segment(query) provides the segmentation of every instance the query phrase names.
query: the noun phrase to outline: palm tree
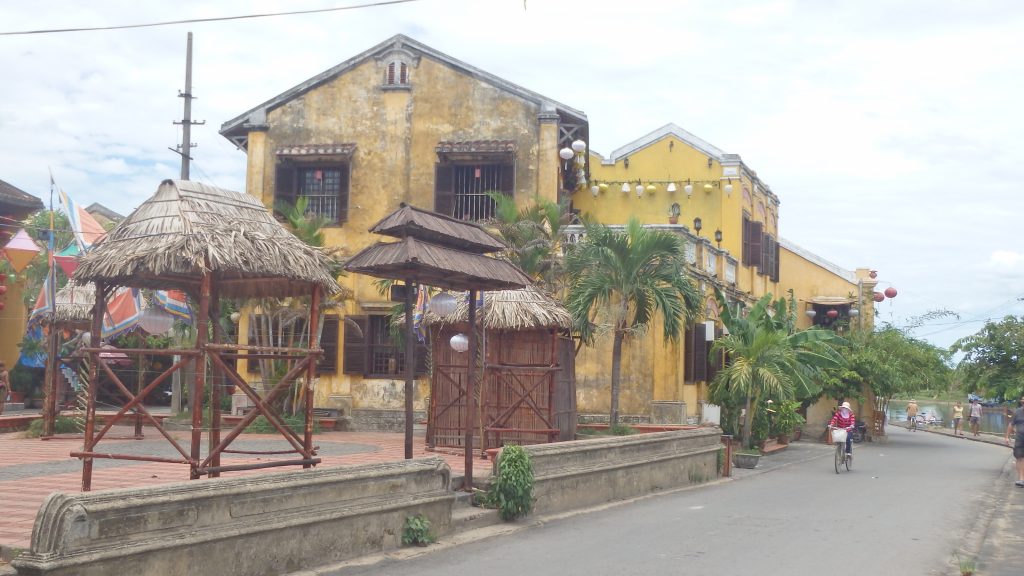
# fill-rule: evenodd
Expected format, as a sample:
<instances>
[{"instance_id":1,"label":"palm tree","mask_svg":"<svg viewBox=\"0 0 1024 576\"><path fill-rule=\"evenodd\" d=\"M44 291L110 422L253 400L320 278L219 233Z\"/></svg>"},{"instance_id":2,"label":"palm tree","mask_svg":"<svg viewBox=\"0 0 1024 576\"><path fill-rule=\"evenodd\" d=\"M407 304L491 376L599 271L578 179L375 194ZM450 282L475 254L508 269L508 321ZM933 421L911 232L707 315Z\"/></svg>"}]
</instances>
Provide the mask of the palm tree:
<instances>
[{"instance_id":1,"label":"palm tree","mask_svg":"<svg viewBox=\"0 0 1024 576\"><path fill-rule=\"evenodd\" d=\"M569 286L567 307L573 316L582 341L588 343L593 341L600 319L609 325L613 335L612 359L610 425L618 425L622 345L628 336L645 331L660 313L665 341L676 341L687 323L696 317L699 307L699 294L689 277L682 237L672 233L645 228L633 217L622 232L600 224L585 223L585 238L569 250L566 258Z\"/></svg>"},{"instance_id":2,"label":"palm tree","mask_svg":"<svg viewBox=\"0 0 1024 576\"><path fill-rule=\"evenodd\" d=\"M810 397L820 393L820 388L815 381L818 370L843 366L843 358L832 345L844 342L832 331L819 329L795 331L795 303L782 298L773 302L771 293L763 296L744 317L734 312L721 292L717 291L722 320L729 334L717 340L712 348L712 354L724 354L727 359L726 366L716 375L709 388L710 400L725 405L745 404L742 437L743 446L751 446L751 428L763 400L770 399L781 402Z\"/></svg>"},{"instance_id":3,"label":"palm tree","mask_svg":"<svg viewBox=\"0 0 1024 576\"><path fill-rule=\"evenodd\" d=\"M563 260L559 251L561 243L562 228L569 223L571 216L567 203L555 203L538 197L529 205L519 208L513 197L492 191L489 196L495 203L494 217L488 222L509 246L507 253L509 259L550 293L558 292L558 283L565 277L562 273Z\"/></svg>"}]
</instances>

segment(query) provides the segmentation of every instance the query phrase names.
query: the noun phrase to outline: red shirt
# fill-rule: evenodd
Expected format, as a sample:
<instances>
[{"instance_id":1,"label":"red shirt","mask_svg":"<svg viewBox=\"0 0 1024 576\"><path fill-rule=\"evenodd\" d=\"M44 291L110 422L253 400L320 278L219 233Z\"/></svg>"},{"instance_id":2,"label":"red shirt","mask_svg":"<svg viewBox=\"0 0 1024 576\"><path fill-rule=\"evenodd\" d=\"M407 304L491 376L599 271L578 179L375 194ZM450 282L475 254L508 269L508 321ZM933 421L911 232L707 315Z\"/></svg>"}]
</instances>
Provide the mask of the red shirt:
<instances>
[{"instance_id":1,"label":"red shirt","mask_svg":"<svg viewBox=\"0 0 1024 576\"><path fill-rule=\"evenodd\" d=\"M829 426L850 430L855 426L855 416L852 410L845 408L839 408L833 416Z\"/></svg>"}]
</instances>

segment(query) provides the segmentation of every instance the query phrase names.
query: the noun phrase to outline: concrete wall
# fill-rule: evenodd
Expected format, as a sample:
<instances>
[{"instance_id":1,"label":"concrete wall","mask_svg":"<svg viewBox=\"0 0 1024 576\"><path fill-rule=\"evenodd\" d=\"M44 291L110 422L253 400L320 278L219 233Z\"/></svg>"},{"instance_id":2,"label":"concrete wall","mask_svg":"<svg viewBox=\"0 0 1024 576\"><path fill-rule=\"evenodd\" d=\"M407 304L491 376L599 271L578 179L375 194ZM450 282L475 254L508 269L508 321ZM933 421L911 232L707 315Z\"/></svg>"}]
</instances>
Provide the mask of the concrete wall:
<instances>
[{"instance_id":1,"label":"concrete wall","mask_svg":"<svg viewBox=\"0 0 1024 576\"><path fill-rule=\"evenodd\" d=\"M442 535L449 531L454 494L449 490L451 470L440 458L431 458L379 464L288 472L142 488L74 494L52 494L43 504L34 527L30 551L12 562L21 575L95 576L117 574L252 576L282 574L399 547L406 516L422 513L432 522L432 533Z\"/></svg>"},{"instance_id":2,"label":"concrete wall","mask_svg":"<svg viewBox=\"0 0 1024 576\"><path fill-rule=\"evenodd\" d=\"M653 492L705 482L718 477L718 454L721 447L721 428L709 427L699 429L621 436L524 447L531 457L535 477L534 496L534 514L544 514L591 506L607 502L635 497ZM497 459L494 466L497 474Z\"/></svg>"}]
</instances>

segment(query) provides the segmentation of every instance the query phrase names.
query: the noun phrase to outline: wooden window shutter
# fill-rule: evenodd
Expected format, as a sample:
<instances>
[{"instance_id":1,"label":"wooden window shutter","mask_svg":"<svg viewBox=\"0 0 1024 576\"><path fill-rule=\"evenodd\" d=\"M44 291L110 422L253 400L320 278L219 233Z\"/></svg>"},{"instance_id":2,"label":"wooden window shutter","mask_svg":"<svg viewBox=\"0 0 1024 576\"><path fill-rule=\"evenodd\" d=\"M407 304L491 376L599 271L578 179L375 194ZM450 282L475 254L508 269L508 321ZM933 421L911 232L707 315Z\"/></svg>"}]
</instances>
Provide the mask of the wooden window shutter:
<instances>
[{"instance_id":1,"label":"wooden window shutter","mask_svg":"<svg viewBox=\"0 0 1024 576\"><path fill-rule=\"evenodd\" d=\"M762 270L763 244L763 231L761 222L751 221L749 238L750 242L750 259L749 266L755 266Z\"/></svg>"},{"instance_id":2,"label":"wooden window shutter","mask_svg":"<svg viewBox=\"0 0 1024 576\"><path fill-rule=\"evenodd\" d=\"M702 322L694 325L694 331L695 335L694 340L694 381L706 381L708 378L708 350L705 332L705 326Z\"/></svg>"},{"instance_id":3,"label":"wooden window shutter","mask_svg":"<svg viewBox=\"0 0 1024 576\"><path fill-rule=\"evenodd\" d=\"M435 203L434 210L439 213L448 216L454 216L454 166L441 164L437 164L435 170Z\"/></svg>"},{"instance_id":4,"label":"wooden window shutter","mask_svg":"<svg viewBox=\"0 0 1024 576\"><path fill-rule=\"evenodd\" d=\"M386 81L384 82L388 85L393 85L396 83L395 80L396 62L390 62L387 66Z\"/></svg>"},{"instance_id":5,"label":"wooden window shutter","mask_svg":"<svg viewBox=\"0 0 1024 576\"><path fill-rule=\"evenodd\" d=\"M358 324L358 330L346 321L344 329L343 356L343 373L365 375L367 366L367 340L369 325L368 316L350 316L346 318Z\"/></svg>"},{"instance_id":6,"label":"wooden window shutter","mask_svg":"<svg viewBox=\"0 0 1024 576\"><path fill-rule=\"evenodd\" d=\"M695 346L695 330L691 327L687 327L684 333L684 381L690 382L694 382Z\"/></svg>"},{"instance_id":7,"label":"wooden window shutter","mask_svg":"<svg viewBox=\"0 0 1024 576\"><path fill-rule=\"evenodd\" d=\"M340 171L340 185L338 203L338 223L347 222L350 200L350 165L346 164L342 164L337 167Z\"/></svg>"},{"instance_id":8,"label":"wooden window shutter","mask_svg":"<svg viewBox=\"0 0 1024 576\"><path fill-rule=\"evenodd\" d=\"M296 171L295 166L287 163L280 163L276 165L275 184L275 196L274 201L275 205L279 202L286 202L290 204L294 204L296 200Z\"/></svg>"},{"instance_id":9,"label":"wooden window shutter","mask_svg":"<svg viewBox=\"0 0 1024 576\"><path fill-rule=\"evenodd\" d=\"M504 195L510 197L514 196L515 186L515 164L506 164L500 166L500 177L499 175L500 190Z\"/></svg>"},{"instance_id":10,"label":"wooden window shutter","mask_svg":"<svg viewBox=\"0 0 1024 576\"><path fill-rule=\"evenodd\" d=\"M772 279L774 282L778 282L780 278L779 274L780 262L780 246L778 241L774 239L773 243L773 247L774 251L773 260Z\"/></svg>"},{"instance_id":11,"label":"wooden window shutter","mask_svg":"<svg viewBox=\"0 0 1024 576\"><path fill-rule=\"evenodd\" d=\"M405 85L409 83L408 69L408 65L405 63L400 63L400 69L399 80L400 84Z\"/></svg>"},{"instance_id":12,"label":"wooden window shutter","mask_svg":"<svg viewBox=\"0 0 1024 576\"><path fill-rule=\"evenodd\" d=\"M335 315L325 315L323 318L323 323L320 340L320 347L325 351L318 364L317 369L318 374L337 374L338 346L339 327L340 321L339 316Z\"/></svg>"},{"instance_id":13,"label":"wooden window shutter","mask_svg":"<svg viewBox=\"0 0 1024 576\"><path fill-rule=\"evenodd\" d=\"M426 343L421 343L417 342L415 353L416 355L414 372L415 376L423 376L428 374L428 356L430 353L429 349Z\"/></svg>"},{"instance_id":14,"label":"wooden window shutter","mask_svg":"<svg viewBox=\"0 0 1024 576\"><path fill-rule=\"evenodd\" d=\"M751 221L745 215L742 224L742 250L741 259L743 265L750 265L751 261L750 230Z\"/></svg>"}]
</instances>

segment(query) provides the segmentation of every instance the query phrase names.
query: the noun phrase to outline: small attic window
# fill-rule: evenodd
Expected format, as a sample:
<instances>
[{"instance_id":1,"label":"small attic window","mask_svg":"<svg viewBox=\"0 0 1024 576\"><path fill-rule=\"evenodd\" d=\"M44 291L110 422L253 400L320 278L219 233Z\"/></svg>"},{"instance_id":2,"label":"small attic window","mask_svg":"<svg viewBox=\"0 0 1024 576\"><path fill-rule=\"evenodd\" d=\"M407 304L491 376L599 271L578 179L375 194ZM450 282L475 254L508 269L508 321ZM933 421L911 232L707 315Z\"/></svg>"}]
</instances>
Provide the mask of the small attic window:
<instances>
[{"instance_id":1,"label":"small attic window","mask_svg":"<svg viewBox=\"0 0 1024 576\"><path fill-rule=\"evenodd\" d=\"M408 66L405 62L394 60L387 64L384 84L387 86L409 86L409 75Z\"/></svg>"}]
</instances>

